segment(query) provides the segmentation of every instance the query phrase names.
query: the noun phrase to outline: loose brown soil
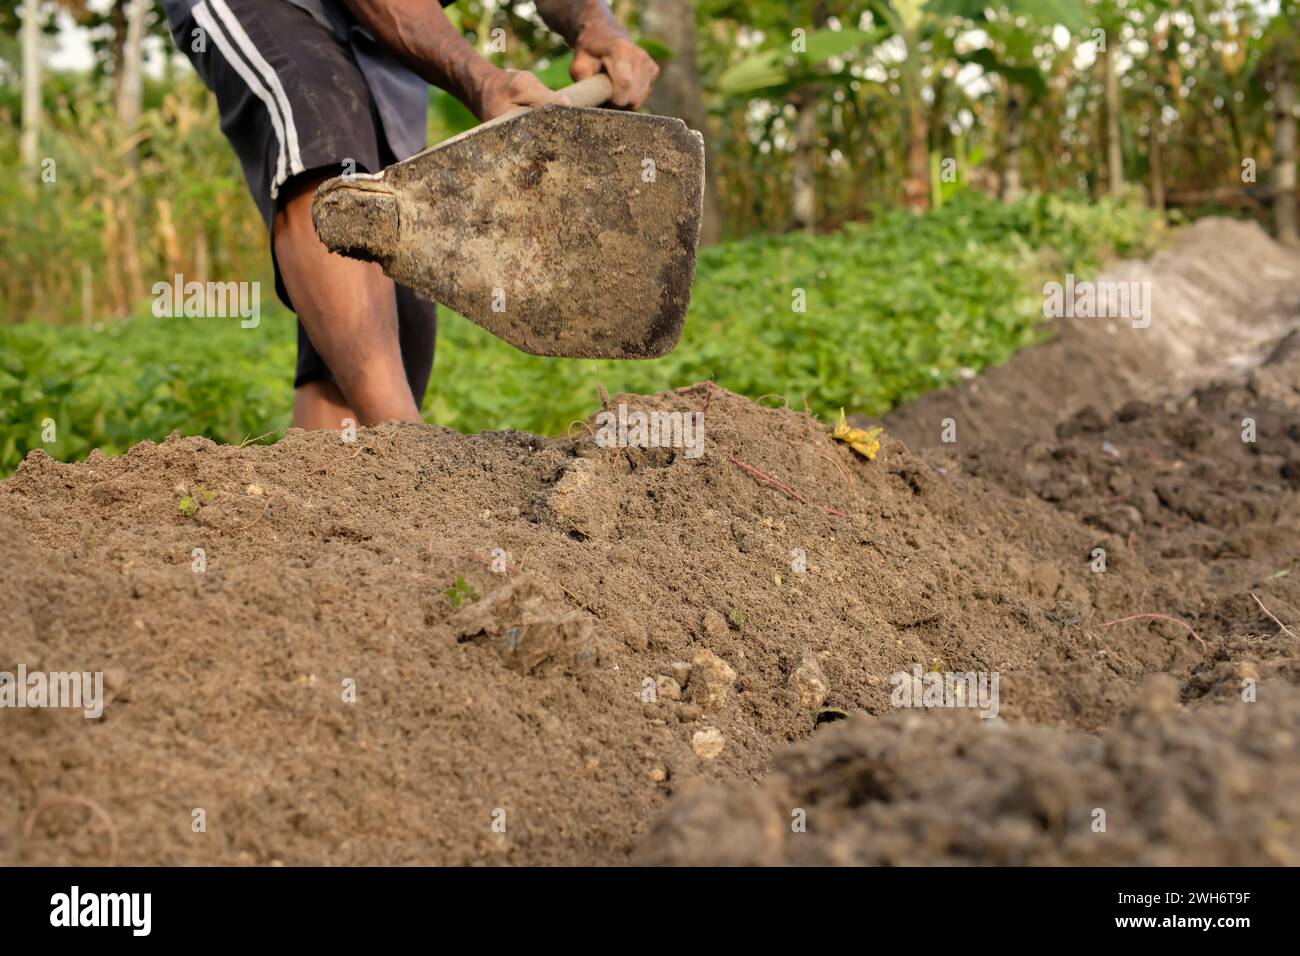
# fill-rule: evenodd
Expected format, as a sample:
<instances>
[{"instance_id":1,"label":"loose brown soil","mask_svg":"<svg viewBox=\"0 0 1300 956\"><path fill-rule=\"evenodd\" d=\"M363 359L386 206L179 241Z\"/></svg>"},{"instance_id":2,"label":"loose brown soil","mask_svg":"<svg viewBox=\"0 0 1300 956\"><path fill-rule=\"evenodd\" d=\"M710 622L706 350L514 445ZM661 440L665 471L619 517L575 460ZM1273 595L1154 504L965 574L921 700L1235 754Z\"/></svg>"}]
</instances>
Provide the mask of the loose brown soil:
<instances>
[{"instance_id":1,"label":"loose brown soil","mask_svg":"<svg viewBox=\"0 0 1300 956\"><path fill-rule=\"evenodd\" d=\"M1300 863L1300 639L1300 483L1300 375L1298 261L1251 227L1206 220L1150 265L1122 265L1119 274L1152 276L1158 312L1150 330L1067 324L1059 338L956 392L930 396L894 416L877 460L861 460L805 414L760 406L707 384L608 404L706 414L704 455L598 447L589 429L561 439L395 425L362 431L355 444L296 430L275 446L235 448L187 437L66 466L36 451L0 489L0 571L11 606L0 642L0 669L105 671L110 699L101 721L55 710L0 710L0 861L5 863L252 864L841 862ZM890 676L918 664L926 670L999 672L1001 718L893 707ZM823 704L854 713L814 730ZM942 418L957 419L958 443L938 441ZM1245 417L1256 420L1256 442L1240 440ZM1107 551L1104 574L1089 565L1097 547ZM191 830L195 809L206 811L206 833ZM195 547L205 549L206 572L192 571ZM1106 810L1106 833L1093 832L1095 809ZM201 503L191 516L178 507L187 493Z\"/></svg>"}]
</instances>

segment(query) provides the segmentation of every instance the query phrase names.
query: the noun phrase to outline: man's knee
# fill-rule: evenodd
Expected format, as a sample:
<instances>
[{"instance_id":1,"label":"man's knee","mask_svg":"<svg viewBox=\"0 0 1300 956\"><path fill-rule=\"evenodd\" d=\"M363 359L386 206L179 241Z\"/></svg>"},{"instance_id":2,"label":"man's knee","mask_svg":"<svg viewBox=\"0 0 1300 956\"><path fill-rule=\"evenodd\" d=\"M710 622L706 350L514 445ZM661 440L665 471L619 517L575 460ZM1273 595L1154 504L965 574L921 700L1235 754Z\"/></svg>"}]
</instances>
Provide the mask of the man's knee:
<instances>
[{"instance_id":1,"label":"man's knee","mask_svg":"<svg viewBox=\"0 0 1300 956\"><path fill-rule=\"evenodd\" d=\"M301 234L304 229L309 230L311 237L315 235L314 227L311 217L311 207L316 189L324 182L333 177L334 173L323 171L296 177L284 185L278 194L275 221L275 230L277 237L283 232L296 235Z\"/></svg>"}]
</instances>

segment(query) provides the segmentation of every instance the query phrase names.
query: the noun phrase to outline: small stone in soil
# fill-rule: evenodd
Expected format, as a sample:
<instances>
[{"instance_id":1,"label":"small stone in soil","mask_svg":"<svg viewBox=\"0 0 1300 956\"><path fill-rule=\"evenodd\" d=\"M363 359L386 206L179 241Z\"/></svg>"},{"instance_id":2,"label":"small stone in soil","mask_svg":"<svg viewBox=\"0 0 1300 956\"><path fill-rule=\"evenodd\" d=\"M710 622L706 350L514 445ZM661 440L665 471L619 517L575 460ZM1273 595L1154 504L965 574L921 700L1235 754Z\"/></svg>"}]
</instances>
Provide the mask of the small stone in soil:
<instances>
[{"instance_id":1,"label":"small stone in soil","mask_svg":"<svg viewBox=\"0 0 1300 956\"><path fill-rule=\"evenodd\" d=\"M713 727L707 727L694 733L691 742L692 748L697 755L705 759L712 759L717 757L725 747L725 739L720 731Z\"/></svg>"}]
</instances>

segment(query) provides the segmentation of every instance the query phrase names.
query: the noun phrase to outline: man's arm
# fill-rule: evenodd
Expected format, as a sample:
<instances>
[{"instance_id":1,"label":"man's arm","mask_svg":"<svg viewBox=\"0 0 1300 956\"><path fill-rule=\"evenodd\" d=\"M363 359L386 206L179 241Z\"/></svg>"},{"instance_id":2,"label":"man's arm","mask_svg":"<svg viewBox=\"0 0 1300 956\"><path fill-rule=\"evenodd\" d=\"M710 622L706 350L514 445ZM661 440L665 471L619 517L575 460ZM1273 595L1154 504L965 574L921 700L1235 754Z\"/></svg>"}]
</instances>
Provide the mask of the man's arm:
<instances>
[{"instance_id":1,"label":"man's arm","mask_svg":"<svg viewBox=\"0 0 1300 956\"><path fill-rule=\"evenodd\" d=\"M500 69L481 56L448 19L440 4L431 0L344 0L348 9L383 45L426 81L453 94L484 121L520 106L536 107L550 103L568 103L567 99L550 91L531 72Z\"/></svg>"},{"instance_id":2,"label":"man's arm","mask_svg":"<svg viewBox=\"0 0 1300 956\"><path fill-rule=\"evenodd\" d=\"M536 0L538 12L546 24L562 36L575 52L571 73L574 80L579 81L603 71L609 75L613 88L612 103L617 106L638 109L649 96L660 68L650 56L630 39L627 32L614 16L605 0Z\"/></svg>"}]
</instances>

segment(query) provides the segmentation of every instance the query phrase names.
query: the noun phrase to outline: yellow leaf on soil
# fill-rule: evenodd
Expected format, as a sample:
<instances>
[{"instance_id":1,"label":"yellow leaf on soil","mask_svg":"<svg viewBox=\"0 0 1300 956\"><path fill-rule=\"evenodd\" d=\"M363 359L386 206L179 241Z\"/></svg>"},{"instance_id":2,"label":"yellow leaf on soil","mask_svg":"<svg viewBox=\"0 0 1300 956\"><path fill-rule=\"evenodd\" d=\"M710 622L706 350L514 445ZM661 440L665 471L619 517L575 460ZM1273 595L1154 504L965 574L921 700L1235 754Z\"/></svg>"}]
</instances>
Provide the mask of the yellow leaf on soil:
<instances>
[{"instance_id":1,"label":"yellow leaf on soil","mask_svg":"<svg viewBox=\"0 0 1300 956\"><path fill-rule=\"evenodd\" d=\"M843 409L841 409L840 419L830 435L833 439L844 442L849 445L852 449L868 459L874 459L880 448L880 442L877 437L883 432L883 428L878 427L869 429L850 427Z\"/></svg>"}]
</instances>

